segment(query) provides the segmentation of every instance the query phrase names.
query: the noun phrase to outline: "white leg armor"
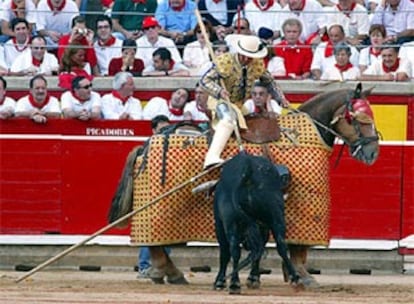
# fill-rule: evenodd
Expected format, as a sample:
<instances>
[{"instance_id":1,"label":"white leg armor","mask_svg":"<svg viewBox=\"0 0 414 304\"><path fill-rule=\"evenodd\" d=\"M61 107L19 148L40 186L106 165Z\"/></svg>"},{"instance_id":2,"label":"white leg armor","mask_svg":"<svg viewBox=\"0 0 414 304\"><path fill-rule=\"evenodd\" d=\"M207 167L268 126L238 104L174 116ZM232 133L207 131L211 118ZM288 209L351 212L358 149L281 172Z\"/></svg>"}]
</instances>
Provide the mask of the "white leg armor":
<instances>
[{"instance_id":1,"label":"white leg armor","mask_svg":"<svg viewBox=\"0 0 414 304\"><path fill-rule=\"evenodd\" d=\"M220 157L221 152L223 151L228 140L233 132L235 128L236 120L237 116L236 114L227 103L222 102L217 104L216 109L216 114L219 121L216 126L214 135L208 151L206 155L204 165L204 169L212 165L223 162L224 161Z\"/></svg>"},{"instance_id":2,"label":"white leg armor","mask_svg":"<svg viewBox=\"0 0 414 304\"><path fill-rule=\"evenodd\" d=\"M216 126L214 135L208 151L205 158L204 165L204 169L212 165L223 162L224 161L220 157L221 152L223 151L228 140L233 132L235 127L233 123L226 119L221 119Z\"/></svg>"}]
</instances>

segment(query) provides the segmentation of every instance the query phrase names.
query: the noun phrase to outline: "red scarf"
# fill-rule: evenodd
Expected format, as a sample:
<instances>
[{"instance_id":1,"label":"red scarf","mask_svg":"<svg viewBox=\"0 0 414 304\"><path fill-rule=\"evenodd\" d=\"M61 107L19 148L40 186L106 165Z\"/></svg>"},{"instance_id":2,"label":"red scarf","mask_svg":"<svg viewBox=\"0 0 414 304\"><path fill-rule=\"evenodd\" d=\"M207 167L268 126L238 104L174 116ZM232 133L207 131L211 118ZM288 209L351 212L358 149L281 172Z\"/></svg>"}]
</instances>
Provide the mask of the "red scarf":
<instances>
[{"instance_id":1,"label":"red scarf","mask_svg":"<svg viewBox=\"0 0 414 304\"><path fill-rule=\"evenodd\" d=\"M120 93L118 91L114 90L113 89L112 94L113 96L121 100L123 105L125 105L125 104L130 97L131 96L123 97L122 97Z\"/></svg>"},{"instance_id":2,"label":"red scarf","mask_svg":"<svg viewBox=\"0 0 414 304\"><path fill-rule=\"evenodd\" d=\"M344 10L338 3L336 6L338 9L340 11L349 18L350 16L350 14L354 9L356 5L356 3L352 3L350 9L348 9Z\"/></svg>"},{"instance_id":3,"label":"red scarf","mask_svg":"<svg viewBox=\"0 0 414 304\"><path fill-rule=\"evenodd\" d=\"M255 105L254 106L254 113L258 113L259 114L263 112L264 112L263 109L264 108L260 108Z\"/></svg>"},{"instance_id":4,"label":"red scarf","mask_svg":"<svg viewBox=\"0 0 414 304\"><path fill-rule=\"evenodd\" d=\"M172 70L175 64L175 61L172 59L171 58L168 71Z\"/></svg>"},{"instance_id":5,"label":"red scarf","mask_svg":"<svg viewBox=\"0 0 414 304\"><path fill-rule=\"evenodd\" d=\"M133 3L138 4L146 4L146 0L132 0Z\"/></svg>"},{"instance_id":6,"label":"red scarf","mask_svg":"<svg viewBox=\"0 0 414 304\"><path fill-rule=\"evenodd\" d=\"M35 100L32 94L30 93L28 98L31 105L36 108L41 109L46 105L47 105L50 99L50 97L47 93L45 100L43 102L39 103L36 101Z\"/></svg>"},{"instance_id":7,"label":"red scarf","mask_svg":"<svg viewBox=\"0 0 414 304\"><path fill-rule=\"evenodd\" d=\"M397 58L396 62L390 67L385 66L383 62L382 63L382 67L384 71L385 72L387 73L394 72L399 68L400 58Z\"/></svg>"},{"instance_id":8,"label":"red scarf","mask_svg":"<svg viewBox=\"0 0 414 304\"><path fill-rule=\"evenodd\" d=\"M171 102L170 100L166 103L168 104L169 112L176 116L182 116L183 114L183 108L179 109L174 108L171 106Z\"/></svg>"},{"instance_id":9,"label":"red scarf","mask_svg":"<svg viewBox=\"0 0 414 304\"><path fill-rule=\"evenodd\" d=\"M214 3L217 4L221 2L223 0L213 0Z\"/></svg>"},{"instance_id":10,"label":"red scarf","mask_svg":"<svg viewBox=\"0 0 414 304\"><path fill-rule=\"evenodd\" d=\"M11 10L16 10L17 9L17 5L15 4L13 0L11 2Z\"/></svg>"},{"instance_id":11,"label":"red scarf","mask_svg":"<svg viewBox=\"0 0 414 304\"><path fill-rule=\"evenodd\" d=\"M335 67L342 73L348 70L354 66L350 63L347 63L347 64L343 66L339 66L338 64L335 64Z\"/></svg>"},{"instance_id":12,"label":"red scarf","mask_svg":"<svg viewBox=\"0 0 414 304\"><path fill-rule=\"evenodd\" d=\"M381 48L379 51L374 51L376 50L372 47L370 47L369 53L374 56L376 57L380 56L381 52Z\"/></svg>"},{"instance_id":13,"label":"red scarf","mask_svg":"<svg viewBox=\"0 0 414 304\"><path fill-rule=\"evenodd\" d=\"M185 0L184 0L181 6L177 7L171 7L171 3L169 3L169 5L173 11L177 11L178 12L183 10L185 6L186 3Z\"/></svg>"},{"instance_id":14,"label":"red scarf","mask_svg":"<svg viewBox=\"0 0 414 304\"><path fill-rule=\"evenodd\" d=\"M39 60L32 56L32 64L37 67L41 67L39 66L41 65L43 61L43 57L41 60Z\"/></svg>"},{"instance_id":15,"label":"red scarf","mask_svg":"<svg viewBox=\"0 0 414 304\"><path fill-rule=\"evenodd\" d=\"M292 10L291 8L291 10L294 14L299 15L301 11L303 11L304 8L306 3L306 0L303 0L300 7L298 9Z\"/></svg>"},{"instance_id":16,"label":"red scarf","mask_svg":"<svg viewBox=\"0 0 414 304\"><path fill-rule=\"evenodd\" d=\"M264 11L268 10L269 8L273 6L274 2L274 0L268 0L268 3L264 6L261 5L259 1L261 0L253 0L253 2L259 10Z\"/></svg>"},{"instance_id":17,"label":"red scarf","mask_svg":"<svg viewBox=\"0 0 414 304\"><path fill-rule=\"evenodd\" d=\"M115 37L111 35L109 39L105 42L104 42L100 40L98 40L98 45L102 47L109 47L113 45L116 42L116 38Z\"/></svg>"},{"instance_id":18,"label":"red scarf","mask_svg":"<svg viewBox=\"0 0 414 304\"><path fill-rule=\"evenodd\" d=\"M326 58L331 57L333 54L334 48L333 43L329 40L326 45L325 52L325 54L324 54Z\"/></svg>"},{"instance_id":19,"label":"red scarf","mask_svg":"<svg viewBox=\"0 0 414 304\"><path fill-rule=\"evenodd\" d=\"M61 11L64 7L66 3L66 0L63 0L63 1L60 6L56 7L54 7L51 1L52 0L47 0L47 2L48 6L53 13L54 11L54 14Z\"/></svg>"},{"instance_id":20,"label":"red scarf","mask_svg":"<svg viewBox=\"0 0 414 304\"><path fill-rule=\"evenodd\" d=\"M29 46L30 42L30 38L28 37L24 43L22 48L21 46L20 48L20 46L17 42L16 38L14 37L13 36L12 40L16 50L19 52L22 52Z\"/></svg>"}]
</instances>

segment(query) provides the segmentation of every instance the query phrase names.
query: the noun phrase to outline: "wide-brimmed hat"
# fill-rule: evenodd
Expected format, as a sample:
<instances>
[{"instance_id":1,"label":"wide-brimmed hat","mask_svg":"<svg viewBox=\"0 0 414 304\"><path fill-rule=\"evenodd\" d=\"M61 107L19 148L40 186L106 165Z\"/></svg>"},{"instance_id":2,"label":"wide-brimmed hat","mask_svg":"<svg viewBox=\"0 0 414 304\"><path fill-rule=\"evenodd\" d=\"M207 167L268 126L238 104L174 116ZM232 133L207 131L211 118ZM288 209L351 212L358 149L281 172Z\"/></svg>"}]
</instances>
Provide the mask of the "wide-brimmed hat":
<instances>
[{"instance_id":1,"label":"wide-brimmed hat","mask_svg":"<svg viewBox=\"0 0 414 304\"><path fill-rule=\"evenodd\" d=\"M268 51L266 46L257 36L251 35L245 35L235 34L233 35L228 35L228 41L234 50L239 54L252 58L263 58L268 55Z\"/></svg>"},{"instance_id":2,"label":"wide-brimmed hat","mask_svg":"<svg viewBox=\"0 0 414 304\"><path fill-rule=\"evenodd\" d=\"M152 16L148 16L144 18L142 22L142 29L145 29L156 26L158 27L160 26L156 18Z\"/></svg>"}]
</instances>

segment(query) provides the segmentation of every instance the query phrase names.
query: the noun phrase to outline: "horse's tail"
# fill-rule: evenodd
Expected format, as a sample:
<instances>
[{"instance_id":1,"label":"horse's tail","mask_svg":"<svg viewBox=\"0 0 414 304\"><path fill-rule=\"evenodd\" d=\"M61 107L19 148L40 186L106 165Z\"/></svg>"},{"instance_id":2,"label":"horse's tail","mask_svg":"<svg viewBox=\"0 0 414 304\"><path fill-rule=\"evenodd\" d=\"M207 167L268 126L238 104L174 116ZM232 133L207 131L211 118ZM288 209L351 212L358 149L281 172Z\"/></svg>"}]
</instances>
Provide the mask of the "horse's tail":
<instances>
[{"instance_id":1,"label":"horse's tail","mask_svg":"<svg viewBox=\"0 0 414 304\"><path fill-rule=\"evenodd\" d=\"M142 153L143 148L140 146L134 148L128 155L123 171L120 181L119 181L117 189L114 195L108 216L108 222L111 223L132 211L133 207L133 170L137 156ZM115 227L119 228L123 228L128 225L129 219L121 222Z\"/></svg>"}]
</instances>

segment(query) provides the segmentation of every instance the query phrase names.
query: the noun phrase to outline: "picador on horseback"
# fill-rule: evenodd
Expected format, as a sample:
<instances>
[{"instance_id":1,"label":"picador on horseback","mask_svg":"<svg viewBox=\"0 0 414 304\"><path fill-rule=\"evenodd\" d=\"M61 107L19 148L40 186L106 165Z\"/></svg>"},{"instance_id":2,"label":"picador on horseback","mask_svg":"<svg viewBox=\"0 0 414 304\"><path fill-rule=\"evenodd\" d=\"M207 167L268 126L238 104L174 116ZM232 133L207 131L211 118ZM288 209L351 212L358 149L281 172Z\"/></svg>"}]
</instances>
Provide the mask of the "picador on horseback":
<instances>
[{"instance_id":1,"label":"picador on horseback","mask_svg":"<svg viewBox=\"0 0 414 304\"><path fill-rule=\"evenodd\" d=\"M244 101L248 98L255 81L260 79L262 82L267 84L268 90L276 101L282 106L287 107L289 103L281 90L265 67L263 59L267 54L267 48L258 37L245 35L232 35L229 40L236 53L225 53L217 58L215 64L200 80L200 84L210 95L208 102L208 107L212 113L213 128L215 129L215 133L205 158L204 168L223 161L220 156L237 123L242 130L247 128L245 120L243 116L246 112L243 108Z\"/></svg>"}]
</instances>

